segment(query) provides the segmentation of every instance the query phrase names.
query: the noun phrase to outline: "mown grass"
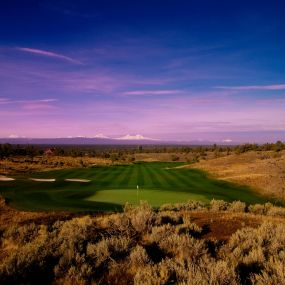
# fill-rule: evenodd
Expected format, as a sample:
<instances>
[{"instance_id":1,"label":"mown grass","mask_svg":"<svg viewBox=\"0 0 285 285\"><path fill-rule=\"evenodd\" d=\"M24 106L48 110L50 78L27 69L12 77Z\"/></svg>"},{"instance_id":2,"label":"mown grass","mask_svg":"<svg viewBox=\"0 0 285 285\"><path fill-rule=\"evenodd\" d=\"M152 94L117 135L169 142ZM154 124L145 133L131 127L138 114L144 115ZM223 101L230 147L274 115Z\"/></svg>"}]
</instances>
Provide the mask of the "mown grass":
<instances>
[{"instance_id":1,"label":"mown grass","mask_svg":"<svg viewBox=\"0 0 285 285\"><path fill-rule=\"evenodd\" d=\"M110 166L100 166L92 168L85 168L60 170L17 176L15 181L9 182L0 182L0 194L5 197L10 204L18 209L31 210L57 210L80 211L106 211L121 210L123 205L127 202L137 203L141 200L147 200L153 207L158 207L163 204L184 202L188 200L196 200L208 203L213 199L222 199L226 201L240 200L250 204L257 203L264 203L269 200L255 193L248 188L225 182L210 179L207 174L199 170L191 169L174 168L182 163L137 163L132 165ZM56 178L56 182L51 183L30 181L26 178L33 176L35 178ZM68 178L91 179L90 183L80 183L63 181ZM136 189L139 184L139 190Z\"/></svg>"}]
</instances>

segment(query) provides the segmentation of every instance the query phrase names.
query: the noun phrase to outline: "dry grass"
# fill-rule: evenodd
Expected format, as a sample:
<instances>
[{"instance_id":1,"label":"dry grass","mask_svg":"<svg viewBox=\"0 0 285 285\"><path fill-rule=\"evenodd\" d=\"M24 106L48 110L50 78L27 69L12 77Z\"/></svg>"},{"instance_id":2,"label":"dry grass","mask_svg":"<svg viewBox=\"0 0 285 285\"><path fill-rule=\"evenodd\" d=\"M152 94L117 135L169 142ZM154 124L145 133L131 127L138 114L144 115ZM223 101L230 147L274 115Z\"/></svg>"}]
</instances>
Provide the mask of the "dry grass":
<instances>
[{"instance_id":1,"label":"dry grass","mask_svg":"<svg viewBox=\"0 0 285 285\"><path fill-rule=\"evenodd\" d=\"M0 160L0 175L4 175L18 173L22 173L33 172L54 170L57 169L72 168L89 167L95 165L108 165L112 162L108 159L88 157L76 157L54 156L40 156L32 159L27 157L16 157L4 159Z\"/></svg>"},{"instance_id":2,"label":"dry grass","mask_svg":"<svg viewBox=\"0 0 285 285\"><path fill-rule=\"evenodd\" d=\"M239 154L233 154L200 162L186 166L192 168L197 168L211 173L216 178L250 186L265 195L271 196L285 200L285 151L279 152L265 151L259 152L252 151L250 152Z\"/></svg>"},{"instance_id":3,"label":"dry grass","mask_svg":"<svg viewBox=\"0 0 285 285\"><path fill-rule=\"evenodd\" d=\"M183 161L184 156L183 154L175 153L136 153L134 156L136 161L154 162L156 161L167 162L172 161L172 159L173 155L177 155L179 158L179 162L182 158Z\"/></svg>"},{"instance_id":4,"label":"dry grass","mask_svg":"<svg viewBox=\"0 0 285 285\"><path fill-rule=\"evenodd\" d=\"M176 151L177 152L161 153L157 152L143 153L138 153L134 154L135 160L138 161L153 162L157 161L164 162L176 161L181 162L187 162L194 161L198 159L202 159L202 158L201 154L191 152L187 153ZM215 156L216 155L212 152L210 151L206 152L205 150L203 157L205 159L211 158ZM223 152L218 155L226 155L226 152Z\"/></svg>"}]
</instances>

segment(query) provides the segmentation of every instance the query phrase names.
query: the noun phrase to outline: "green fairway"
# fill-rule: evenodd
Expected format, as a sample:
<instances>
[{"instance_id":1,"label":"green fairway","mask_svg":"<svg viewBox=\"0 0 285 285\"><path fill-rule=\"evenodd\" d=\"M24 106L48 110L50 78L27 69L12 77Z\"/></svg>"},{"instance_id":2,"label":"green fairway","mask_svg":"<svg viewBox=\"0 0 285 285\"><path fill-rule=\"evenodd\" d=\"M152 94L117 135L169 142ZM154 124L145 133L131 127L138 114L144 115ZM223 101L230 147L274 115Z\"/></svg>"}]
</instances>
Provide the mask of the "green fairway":
<instances>
[{"instance_id":1,"label":"green fairway","mask_svg":"<svg viewBox=\"0 0 285 285\"><path fill-rule=\"evenodd\" d=\"M191 169L175 168L180 163L137 163L132 165L118 166L109 166L90 168L60 170L38 173L28 176L15 176L16 181L0 181L0 195L4 196L11 205L19 209L30 210L57 210L80 211L94 211L121 210L123 205L127 202L136 203L141 200L146 200L152 205L156 207L166 203L170 203L185 202L189 200L197 200L208 203L212 199L222 199L227 201L240 200L249 203L263 203L268 200L259 196L248 188L208 178L206 174L200 171ZM29 177L48 179L55 178L56 182L41 182L28 180ZM65 181L65 179L75 179L87 179L92 181L86 183Z\"/></svg>"}]
</instances>

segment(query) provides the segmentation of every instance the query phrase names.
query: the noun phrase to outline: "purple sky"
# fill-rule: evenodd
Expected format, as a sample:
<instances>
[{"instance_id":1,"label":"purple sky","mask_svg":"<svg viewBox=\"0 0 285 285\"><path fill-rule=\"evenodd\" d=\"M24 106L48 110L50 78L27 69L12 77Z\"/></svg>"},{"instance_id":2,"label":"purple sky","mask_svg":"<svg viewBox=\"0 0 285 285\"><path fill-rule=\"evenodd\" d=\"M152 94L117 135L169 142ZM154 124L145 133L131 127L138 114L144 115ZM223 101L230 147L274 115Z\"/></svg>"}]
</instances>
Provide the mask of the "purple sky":
<instances>
[{"instance_id":1,"label":"purple sky","mask_svg":"<svg viewBox=\"0 0 285 285\"><path fill-rule=\"evenodd\" d=\"M43 5L29 7L22 11L18 0L18 6L3 6L0 15L0 123L0 137L44 137L93 136L100 134L111 137L140 134L146 137L167 140L202 140L244 142L285 140L285 41L281 37L285 24L277 9L270 10L267 19L263 17L269 8L261 4L258 11L255 6L249 7L243 1L236 11L229 5L217 10L218 21L210 11L203 11L199 18L191 19L191 12L202 7L189 7L190 14L185 13L183 7L174 9L169 3L159 15L142 10L138 13L134 5L127 11L122 8L95 7L90 3L84 7L77 1L52 1L43 1ZM145 4L151 9L161 9ZM170 15L173 22L168 24Z\"/></svg>"}]
</instances>

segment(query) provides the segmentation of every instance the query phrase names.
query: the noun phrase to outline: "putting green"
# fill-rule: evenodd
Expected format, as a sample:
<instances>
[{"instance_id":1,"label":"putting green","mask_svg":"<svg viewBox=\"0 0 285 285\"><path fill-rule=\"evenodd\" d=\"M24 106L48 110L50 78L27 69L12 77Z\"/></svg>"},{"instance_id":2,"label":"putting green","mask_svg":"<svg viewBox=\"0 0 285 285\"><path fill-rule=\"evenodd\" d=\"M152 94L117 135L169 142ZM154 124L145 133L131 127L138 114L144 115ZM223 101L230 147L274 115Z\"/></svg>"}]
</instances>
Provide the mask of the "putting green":
<instances>
[{"instance_id":1,"label":"putting green","mask_svg":"<svg viewBox=\"0 0 285 285\"><path fill-rule=\"evenodd\" d=\"M147 189L138 189L140 190L132 189L109 189L107 190L101 190L86 199L88 201L93 201L107 203L109 202L111 197L119 204L123 205L127 202L134 204L138 204L140 200L145 200L149 202L152 206L157 207L163 204L170 203L177 203L190 200L196 200L204 202L209 202L203 195L194 194L190 193L182 192L175 196L174 196L172 191L155 190Z\"/></svg>"},{"instance_id":2,"label":"putting green","mask_svg":"<svg viewBox=\"0 0 285 285\"><path fill-rule=\"evenodd\" d=\"M137 163L132 165L118 166L106 166L91 168L70 169L45 172L32 174L32 178L45 179L57 179L53 182L37 181L29 181L30 175L15 176L15 181L0 181L0 195L4 196L11 205L19 209L30 210L56 210L79 211L98 211L121 210L123 205L127 202L136 203L140 200L146 200L151 204L156 207L166 203L170 203L185 202L189 200L198 200L207 203L212 199L222 199L227 201L240 200L249 203L265 203L267 199L258 195L249 188L211 179L203 172L192 169L174 168L182 163ZM91 180L87 183L65 181L67 179L76 179Z\"/></svg>"}]
</instances>

